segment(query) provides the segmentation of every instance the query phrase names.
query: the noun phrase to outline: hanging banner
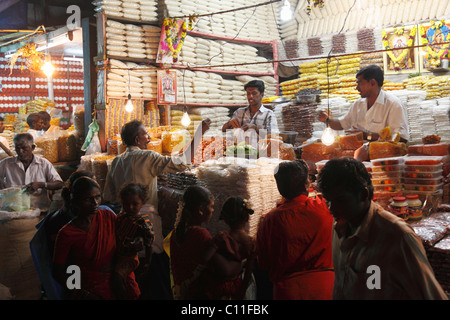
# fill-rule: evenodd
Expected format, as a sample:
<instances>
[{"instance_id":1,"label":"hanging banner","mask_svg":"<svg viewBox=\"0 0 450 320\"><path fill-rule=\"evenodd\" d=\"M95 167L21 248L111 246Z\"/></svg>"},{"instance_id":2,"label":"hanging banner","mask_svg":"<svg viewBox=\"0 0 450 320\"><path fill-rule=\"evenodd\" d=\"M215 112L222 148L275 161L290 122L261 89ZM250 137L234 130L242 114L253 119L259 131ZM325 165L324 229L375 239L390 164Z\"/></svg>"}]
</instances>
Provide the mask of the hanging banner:
<instances>
[{"instance_id":1,"label":"hanging banner","mask_svg":"<svg viewBox=\"0 0 450 320\"><path fill-rule=\"evenodd\" d=\"M160 104L177 104L177 72L172 70L158 70L157 73L158 98L157 103Z\"/></svg>"}]
</instances>

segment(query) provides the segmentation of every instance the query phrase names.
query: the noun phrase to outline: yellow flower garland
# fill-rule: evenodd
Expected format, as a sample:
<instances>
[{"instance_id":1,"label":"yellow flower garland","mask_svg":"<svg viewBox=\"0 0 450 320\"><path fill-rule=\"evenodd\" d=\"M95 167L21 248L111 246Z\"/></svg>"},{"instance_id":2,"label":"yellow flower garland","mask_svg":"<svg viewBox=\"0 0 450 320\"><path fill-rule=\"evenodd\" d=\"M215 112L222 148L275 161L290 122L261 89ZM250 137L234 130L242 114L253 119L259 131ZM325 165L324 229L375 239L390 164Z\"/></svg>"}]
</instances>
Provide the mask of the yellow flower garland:
<instances>
[{"instance_id":1,"label":"yellow flower garland","mask_svg":"<svg viewBox=\"0 0 450 320\"><path fill-rule=\"evenodd\" d=\"M414 43L414 38L416 34L417 28L413 27L410 32L408 41L407 42L407 48L404 49L401 53L401 54L396 57L392 52L393 51L387 51L387 54L391 60L394 64L394 70L398 71L398 70L402 69L400 67L400 62L404 60L408 53L409 49ZM383 30L382 33L382 42L384 46L385 49L387 50L391 49L388 39L387 34L385 30ZM404 32L404 28L403 26L400 28L394 28L394 33L398 35L402 35Z\"/></svg>"},{"instance_id":2,"label":"yellow flower garland","mask_svg":"<svg viewBox=\"0 0 450 320\"><path fill-rule=\"evenodd\" d=\"M189 19L189 26L184 20L181 27L181 36L179 41L175 50L173 43L176 38L177 38L178 34L171 32L176 29L178 20L174 18L165 18L163 24L164 30L165 28L166 39L169 49L171 52L175 63L178 59L178 55L182 48L185 39L187 34L187 30L192 30L194 21L195 22L196 18L192 15Z\"/></svg>"}]
</instances>

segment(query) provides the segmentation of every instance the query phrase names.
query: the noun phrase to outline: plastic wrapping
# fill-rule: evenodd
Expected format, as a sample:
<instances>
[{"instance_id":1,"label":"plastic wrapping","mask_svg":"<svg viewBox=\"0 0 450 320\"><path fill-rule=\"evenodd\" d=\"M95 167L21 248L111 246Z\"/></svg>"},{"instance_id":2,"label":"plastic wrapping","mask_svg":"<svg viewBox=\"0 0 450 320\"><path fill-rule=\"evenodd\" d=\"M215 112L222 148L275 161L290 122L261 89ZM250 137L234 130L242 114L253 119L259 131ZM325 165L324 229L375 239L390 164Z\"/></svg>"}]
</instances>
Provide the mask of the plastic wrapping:
<instances>
[{"instance_id":1,"label":"plastic wrapping","mask_svg":"<svg viewBox=\"0 0 450 320\"><path fill-rule=\"evenodd\" d=\"M1 208L2 211L17 212L26 211L30 209L31 203L31 198L29 194L23 190L25 186L15 186L17 187L12 187L0 190Z\"/></svg>"}]
</instances>

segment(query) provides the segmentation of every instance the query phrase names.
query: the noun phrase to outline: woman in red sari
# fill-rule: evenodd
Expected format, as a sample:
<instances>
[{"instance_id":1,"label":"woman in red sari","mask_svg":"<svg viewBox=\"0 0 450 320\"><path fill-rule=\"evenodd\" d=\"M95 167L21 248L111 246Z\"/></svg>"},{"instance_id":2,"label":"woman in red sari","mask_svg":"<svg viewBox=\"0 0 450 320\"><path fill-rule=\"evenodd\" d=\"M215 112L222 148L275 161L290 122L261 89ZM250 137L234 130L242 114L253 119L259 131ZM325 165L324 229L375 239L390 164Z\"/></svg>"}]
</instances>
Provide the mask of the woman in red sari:
<instances>
[{"instance_id":1,"label":"woman in red sari","mask_svg":"<svg viewBox=\"0 0 450 320\"><path fill-rule=\"evenodd\" d=\"M53 273L55 278L62 286L67 287L66 281L70 275L66 272L68 265L77 265L81 271L81 288L73 290L73 299L114 299L111 287L111 278L113 274L116 249L115 229L116 225L116 217L111 211L99 209L101 198L100 188L96 181L87 177L81 177L73 183L71 191L72 206L77 216L63 227L58 233L55 244ZM129 280L134 282L134 274L132 274ZM140 292L136 292L137 297Z\"/></svg>"}]
</instances>

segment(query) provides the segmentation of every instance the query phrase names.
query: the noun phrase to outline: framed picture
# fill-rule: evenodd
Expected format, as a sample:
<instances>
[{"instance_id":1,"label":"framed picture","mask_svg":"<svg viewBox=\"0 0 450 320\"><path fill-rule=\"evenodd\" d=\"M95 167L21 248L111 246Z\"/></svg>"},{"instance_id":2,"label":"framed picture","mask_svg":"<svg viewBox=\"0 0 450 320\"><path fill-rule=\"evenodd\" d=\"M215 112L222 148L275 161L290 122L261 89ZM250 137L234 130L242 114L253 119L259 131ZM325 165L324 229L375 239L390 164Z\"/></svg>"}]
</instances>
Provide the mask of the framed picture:
<instances>
[{"instance_id":1,"label":"framed picture","mask_svg":"<svg viewBox=\"0 0 450 320\"><path fill-rule=\"evenodd\" d=\"M383 56L384 74L397 74L414 73L419 72L418 57L418 52L417 48L413 48L417 42L417 26L409 26L405 27L397 27L385 29L382 32L382 41L384 49L390 50L383 52Z\"/></svg>"},{"instance_id":2,"label":"framed picture","mask_svg":"<svg viewBox=\"0 0 450 320\"><path fill-rule=\"evenodd\" d=\"M439 68L441 64L440 60L444 57L448 57L449 48L450 44L445 43L450 41L450 21L441 20L437 22L433 21L419 26L419 38L421 47L419 48L420 64L420 72L429 72L436 68Z\"/></svg>"},{"instance_id":3,"label":"framed picture","mask_svg":"<svg viewBox=\"0 0 450 320\"><path fill-rule=\"evenodd\" d=\"M177 74L175 70L157 70L157 89L158 87L157 102L159 104L177 104Z\"/></svg>"}]
</instances>

